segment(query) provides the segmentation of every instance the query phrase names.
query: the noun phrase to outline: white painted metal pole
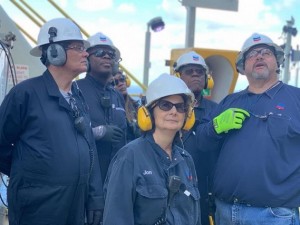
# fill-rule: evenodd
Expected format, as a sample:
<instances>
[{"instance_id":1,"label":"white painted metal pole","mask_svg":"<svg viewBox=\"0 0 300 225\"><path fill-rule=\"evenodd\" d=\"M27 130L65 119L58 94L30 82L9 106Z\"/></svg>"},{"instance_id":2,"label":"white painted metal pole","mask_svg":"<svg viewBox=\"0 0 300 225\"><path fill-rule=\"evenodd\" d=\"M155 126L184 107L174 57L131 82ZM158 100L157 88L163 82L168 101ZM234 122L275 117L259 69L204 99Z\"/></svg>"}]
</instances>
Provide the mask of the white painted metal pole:
<instances>
[{"instance_id":1,"label":"white painted metal pole","mask_svg":"<svg viewBox=\"0 0 300 225\"><path fill-rule=\"evenodd\" d=\"M284 83L288 83L290 79L290 58L291 54L290 56L291 48L291 33L289 32L288 31L287 36L286 43L284 51L285 57L284 68L283 81Z\"/></svg>"},{"instance_id":2,"label":"white painted metal pole","mask_svg":"<svg viewBox=\"0 0 300 225\"><path fill-rule=\"evenodd\" d=\"M150 60L150 47L151 33L149 29L149 25L147 25L147 29L145 37L145 46L144 63L144 70L143 83L146 87L148 86L149 78Z\"/></svg>"},{"instance_id":3,"label":"white painted metal pole","mask_svg":"<svg viewBox=\"0 0 300 225\"><path fill-rule=\"evenodd\" d=\"M186 48L193 47L194 47L194 43L195 29L195 24L196 12L196 8L192 6L186 6L187 11L186 28L186 39L185 46Z\"/></svg>"}]
</instances>

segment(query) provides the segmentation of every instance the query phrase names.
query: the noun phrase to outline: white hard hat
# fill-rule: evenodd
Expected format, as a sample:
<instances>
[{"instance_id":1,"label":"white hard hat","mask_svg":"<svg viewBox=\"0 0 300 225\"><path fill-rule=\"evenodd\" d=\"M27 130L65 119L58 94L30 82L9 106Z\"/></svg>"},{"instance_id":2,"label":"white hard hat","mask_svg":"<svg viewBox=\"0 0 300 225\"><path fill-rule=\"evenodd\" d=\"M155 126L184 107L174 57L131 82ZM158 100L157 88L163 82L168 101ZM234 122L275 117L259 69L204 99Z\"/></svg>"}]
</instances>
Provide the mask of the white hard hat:
<instances>
[{"instance_id":1,"label":"white hard hat","mask_svg":"<svg viewBox=\"0 0 300 225\"><path fill-rule=\"evenodd\" d=\"M244 74L244 70L245 54L251 48L258 45L267 45L274 48L274 51L275 55L278 65L281 65L284 61L284 52L282 48L274 43L270 38L264 35L256 33L253 33L244 43L242 47L242 49L239 54L236 61L236 66L239 73Z\"/></svg>"},{"instance_id":2,"label":"white hard hat","mask_svg":"<svg viewBox=\"0 0 300 225\"><path fill-rule=\"evenodd\" d=\"M102 46L100 45L108 46L115 50L116 55L116 59L120 59L120 53L119 49L115 47L112 41L109 37L104 34L100 32L97 33L89 37L87 40L90 44L90 47L88 48L92 48L99 45Z\"/></svg>"},{"instance_id":3,"label":"white hard hat","mask_svg":"<svg viewBox=\"0 0 300 225\"><path fill-rule=\"evenodd\" d=\"M52 32L53 38L52 36L52 41L53 43L63 41L67 41L71 40L78 41L76 40L83 41L85 48L89 47L89 42L85 41L82 37L82 35L78 26L73 22L69 19L65 18L56 18L51 20L50 20L44 24L41 28L39 33L38 36L37 46L32 49L31 48L30 54L37 57L41 56L42 53L40 47L42 46L50 43L51 37L50 33Z\"/></svg>"},{"instance_id":4,"label":"white hard hat","mask_svg":"<svg viewBox=\"0 0 300 225\"><path fill-rule=\"evenodd\" d=\"M207 72L208 68L203 57L195 52L196 51L190 51L180 56L174 64L174 69L177 73L181 67L190 64L192 64L201 65Z\"/></svg>"},{"instance_id":5,"label":"white hard hat","mask_svg":"<svg viewBox=\"0 0 300 225\"><path fill-rule=\"evenodd\" d=\"M194 99L194 95L191 91L187 86L183 80L175 76L169 75L171 74L163 73L165 74L161 74L158 78L151 82L146 92L146 98L147 102L146 107L151 105L152 103L161 98L164 97L171 95L184 94L188 96L193 103Z\"/></svg>"}]
</instances>

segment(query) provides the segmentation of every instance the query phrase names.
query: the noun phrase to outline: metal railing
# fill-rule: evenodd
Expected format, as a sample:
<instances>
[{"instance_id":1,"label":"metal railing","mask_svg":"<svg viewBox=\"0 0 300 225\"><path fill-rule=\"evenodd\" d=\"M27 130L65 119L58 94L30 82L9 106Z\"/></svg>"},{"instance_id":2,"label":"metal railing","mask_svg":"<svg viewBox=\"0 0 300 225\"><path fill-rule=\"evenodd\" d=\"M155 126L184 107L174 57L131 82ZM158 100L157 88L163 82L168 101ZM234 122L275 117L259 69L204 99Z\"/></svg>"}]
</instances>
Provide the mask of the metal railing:
<instances>
[{"instance_id":1,"label":"metal railing","mask_svg":"<svg viewBox=\"0 0 300 225\"><path fill-rule=\"evenodd\" d=\"M42 23L40 22L34 17L15 0L9 0L21 11L39 27L41 27L44 22L45 24L46 20L39 14L28 4L23 0L20 0L21 3L33 14L42 21ZM81 31L86 37L90 36L88 32L81 26L62 9L52 0L48 0L49 3L55 8L65 17L73 21L79 27ZM138 86L142 88L144 92L147 88L144 84L137 79L134 75L121 64L119 66L129 78L133 80ZM35 39L19 25L15 23L19 30L32 41L32 42L37 43L36 39Z\"/></svg>"}]
</instances>

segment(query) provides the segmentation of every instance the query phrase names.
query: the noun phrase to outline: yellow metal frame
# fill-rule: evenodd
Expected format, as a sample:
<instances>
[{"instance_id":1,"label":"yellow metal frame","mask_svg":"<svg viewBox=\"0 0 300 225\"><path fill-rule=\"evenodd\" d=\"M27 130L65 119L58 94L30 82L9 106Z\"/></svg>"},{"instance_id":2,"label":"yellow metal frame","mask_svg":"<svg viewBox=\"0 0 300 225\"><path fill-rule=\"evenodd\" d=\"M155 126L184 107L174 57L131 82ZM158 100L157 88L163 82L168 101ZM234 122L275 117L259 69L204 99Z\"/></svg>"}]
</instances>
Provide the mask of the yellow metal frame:
<instances>
[{"instance_id":1,"label":"yellow metal frame","mask_svg":"<svg viewBox=\"0 0 300 225\"><path fill-rule=\"evenodd\" d=\"M199 54L205 59L212 56L219 55L227 59L227 60L233 69L233 78L229 89L229 93L231 93L234 91L238 77L238 72L234 69L236 68L235 63L236 58L238 53L237 51L229 50L212 49L202 48L186 48L182 49L174 49L171 51L170 66L170 72L173 73L173 66L174 62L178 59L179 56L186 52L192 51L196 51Z\"/></svg>"}]
</instances>

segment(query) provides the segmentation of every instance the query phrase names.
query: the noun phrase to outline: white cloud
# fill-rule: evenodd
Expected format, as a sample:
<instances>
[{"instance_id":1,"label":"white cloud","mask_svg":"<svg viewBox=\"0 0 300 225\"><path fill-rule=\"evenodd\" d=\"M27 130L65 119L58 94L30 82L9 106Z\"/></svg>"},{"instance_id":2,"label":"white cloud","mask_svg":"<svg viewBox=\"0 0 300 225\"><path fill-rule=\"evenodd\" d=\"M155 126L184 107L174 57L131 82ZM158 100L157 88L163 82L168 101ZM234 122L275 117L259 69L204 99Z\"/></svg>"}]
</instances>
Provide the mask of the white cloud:
<instances>
[{"instance_id":1,"label":"white cloud","mask_svg":"<svg viewBox=\"0 0 300 225\"><path fill-rule=\"evenodd\" d=\"M173 0L163 0L161 5L161 9L166 12L167 17L171 19L172 20L184 20L186 16L186 8L182 6L182 5L179 1Z\"/></svg>"},{"instance_id":2,"label":"white cloud","mask_svg":"<svg viewBox=\"0 0 300 225\"><path fill-rule=\"evenodd\" d=\"M273 5L274 3L274 8L278 10L276 11L279 11L283 9L284 8L286 8L293 7L293 6L296 2L298 0L286 0L284 1L274 2Z\"/></svg>"},{"instance_id":3,"label":"white cloud","mask_svg":"<svg viewBox=\"0 0 300 225\"><path fill-rule=\"evenodd\" d=\"M59 3L60 7L65 8L69 5L73 3L67 0L60 0Z\"/></svg>"},{"instance_id":4,"label":"white cloud","mask_svg":"<svg viewBox=\"0 0 300 225\"><path fill-rule=\"evenodd\" d=\"M117 12L126 13L134 13L136 10L135 5L131 3L123 3L122 5L121 3L117 9Z\"/></svg>"},{"instance_id":5,"label":"white cloud","mask_svg":"<svg viewBox=\"0 0 300 225\"><path fill-rule=\"evenodd\" d=\"M76 5L78 8L83 10L92 12L93 11L106 10L112 8L113 4L113 0L78 0L77 2L76 0Z\"/></svg>"}]
</instances>

